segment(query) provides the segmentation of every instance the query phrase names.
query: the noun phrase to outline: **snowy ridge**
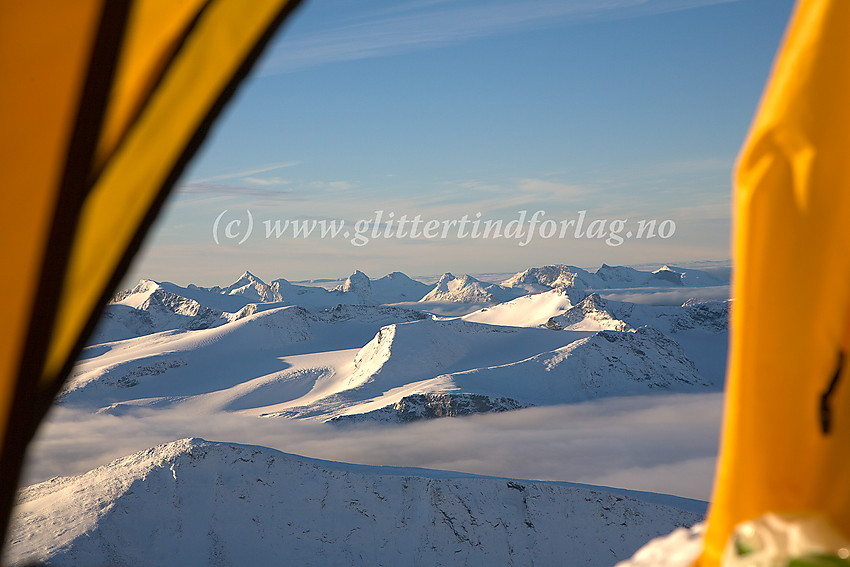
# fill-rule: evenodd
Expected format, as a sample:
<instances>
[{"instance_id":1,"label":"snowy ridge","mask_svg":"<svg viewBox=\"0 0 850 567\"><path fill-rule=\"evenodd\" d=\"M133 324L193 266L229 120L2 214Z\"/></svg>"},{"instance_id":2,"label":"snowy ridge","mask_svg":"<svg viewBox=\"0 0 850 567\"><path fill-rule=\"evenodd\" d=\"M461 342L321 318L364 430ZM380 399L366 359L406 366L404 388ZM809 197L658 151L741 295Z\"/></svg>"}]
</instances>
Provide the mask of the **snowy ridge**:
<instances>
[{"instance_id":1,"label":"snowy ridge","mask_svg":"<svg viewBox=\"0 0 850 567\"><path fill-rule=\"evenodd\" d=\"M272 288L260 279L246 270L236 282L222 289L217 287L210 288L209 291L226 295L237 295L245 297L254 302L274 302L283 300L280 293Z\"/></svg>"},{"instance_id":2,"label":"snowy ridge","mask_svg":"<svg viewBox=\"0 0 850 567\"><path fill-rule=\"evenodd\" d=\"M107 305L90 343L95 344L125 339L173 329L202 329L224 324L228 321L221 310L204 306L196 300L177 293L167 285L150 280L142 280L135 288L117 295L111 304Z\"/></svg>"},{"instance_id":3,"label":"snowy ridge","mask_svg":"<svg viewBox=\"0 0 850 567\"><path fill-rule=\"evenodd\" d=\"M653 326L665 332L674 333L696 329L713 333L723 333L728 331L728 324L730 301L687 301L681 307L645 305L606 299L593 292L575 306L552 318L551 325L557 325L564 329L583 330L599 330L608 329L621 330L648 325Z\"/></svg>"},{"instance_id":4,"label":"snowy ridge","mask_svg":"<svg viewBox=\"0 0 850 567\"><path fill-rule=\"evenodd\" d=\"M419 312L395 307L340 306L327 311L312 313L295 306L273 308L255 312L252 303L239 318L230 323L213 328L193 331L168 331L87 348L59 399L60 403L99 407L128 403L160 407L226 390L234 396L256 396L256 392L271 388L278 393L268 397L268 404L287 401L290 389L273 386L282 383L300 383L305 379L304 368L283 361L281 356L359 348L388 322L421 320L426 316ZM332 364L324 357L319 364L312 363L307 369L319 371L308 375L314 378L327 371L334 372ZM223 403L229 406L237 401L228 397ZM292 392L303 394L302 389L296 388Z\"/></svg>"},{"instance_id":5,"label":"snowy ridge","mask_svg":"<svg viewBox=\"0 0 850 567\"><path fill-rule=\"evenodd\" d=\"M285 556L287 564L308 565L553 565L609 565L626 558L649 539L702 519L705 503L679 498L566 483L515 480L427 470L351 465L304 458L261 447L209 442L199 439L183 439L125 457L76 477L56 478L21 490L4 561L12 564L35 558L60 565L275 565Z\"/></svg>"},{"instance_id":6,"label":"snowy ridge","mask_svg":"<svg viewBox=\"0 0 850 567\"><path fill-rule=\"evenodd\" d=\"M591 279L591 274L585 270L574 266L558 265L531 268L516 274L510 278L501 282L503 286L522 289L530 293L538 293L550 290L554 288L575 288L583 291L587 286L587 282Z\"/></svg>"},{"instance_id":7,"label":"snowy ridge","mask_svg":"<svg viewBox=\"0 0 850 567\"><path fill-rule=\"evenodd\" d=\"M307 418L324 421L340 415L368 412L399 401L409 395L453 392L459 389L446 380L449 374L500 365L505 365L534 356L543 350L557 349L587 335L587 333L553 333L544 329L515 328L473 323L455 319L447 320L425 319L385 326L362 348L351 356L349 366L338 366L333 380L324 380L303 397L261 414L267 417Z\"/></svg>"},{"instance_id":8,"label":"snowy ridge","mask_svg":"<svg viewBox=\"0 0 850 567\"><path fill-rule=\"evenodd\" d=\"M119 415L136 407L164 407L192 402L208 411L241 411L261 416L327 420L343 416L366 415L394 420L497 411L516 403L517 407L577 402L594 398L664 390L715 389L722 384L727 334L728 302L687 302L682 306L653 306L605 299L569 285L600 278L632 284L681 273L666 266L654 273L604 265L594 274L567 265L531 268L506 281L519 285L557 286L541 293L523 295L456 319L438 318L399 307L341 304L314 314L296 306L281 307L282 302L246 303L239 311L222 313L210 328L197 330L174 329L131 340L106 343L87 349L61 401ZM302 287L327 296L346 295L353 303L396 298L399 291L424 285L396 272L374 282L358 270L335 292L276 280L269 289ZM493 284L446 274L430 295L442 289L454 300L492 298ZM151 305L163 286L150 281L127 294L119 308L129 310ZM262 290L264 284L248 271L220 297L245 299L246 289ZM172 301L172 316L192 317L201 304L189 299ZM635 331L619 341L604 333L584 341L600 331ZM143 326L149 311L133 311L137 325ZM516 295L523 289L495 286ZM214 292L185 288L195 295Z\"/></svg>"},{"instance_id":9,"label":"snowy ridge","mask_svg":"<svg viewBox=\"0 0 850 567\"><path fill-rule=\"evenodd\" d=\"M603 265L593 273L575 266L553 265L527 269L502 282L503 286L523 289L529 293L538 293L559 287L573 288L580 291L650 287L691 286L695 287L720 285L724 282L704 271L664 265L656 271L648 272L629 267Z\"/></svg>"},{"instance_id":10,"label":"snowy ridge","mask_svg":"<svg viewBox=\"0 0 850 567\"><path fill-rule=\"evenodd\" d=\"M463 316L462 320L497 325L534 327L544 325L551 318L561 314L574 306L574 301L578 302L584 295L571 288L560 288L522 296L516 299L485 308Z\"/></svg>"},{"instance_id":11,"label":"snowy ridge","mask_svg":"<svg viewBox=\"0 0 850 567\"><path fill-rule=\"evenodd\" d=\"M420 300L432 287L414 280L397 271L374 281L358 270L342 286L330 291L320 287L293 284L282 278L267 284L251 273L247 271L230 286L204 288L193 285L182 287L171 283L142 280L132 289L118 293L107 307L101 322L89 343L96 344L132 338L169 330L190 329L203 329L225 324L258 312L286 306L298 306L314 311L329 309L339 305L379 305Z\"/></svg>"},{"instance_id":12,"label":"snowy ridge","mask_svg":"<svg viewBox=\"0 0 850 567\"><path fill-rule=\"evenodd\" d=\"M707 391L715 385L704 379L676 342L669 339L655 329L645 327L633 332L602 331L552 350L516 362L443 374L427 380L413 381L402 387L387 390L384 394L360 404L351 404L342 416L342 421L370 421L394 423L444 416L456 411L461 415L495 412L538 405L573 403L601 397L649 394L653 392L670 392Z\"/></svg>"},{"instance_id":13,"label":"snowy ridge","mask_svg":"<svg viewBox=\"0 0 850 567\"><path fill-rule=\"evenodd\" d=\"M482 343L481 337L475 336L485 333L514 334L516 330L494 326L481 325L454 320L447 321L425 320L412 323L396 324L382 328L374 338L358 352L354 359L354 371L348 382L349 387L357 387L380 381L380 388L385 389L401 386L420 377L434 376L454 366L465 358Z\"/></svg>"},{"instance_id":14,"label":"snowy ridge","mask_svg":"<svg viewBox=\"0 0 850 567\"><path fill-rule=\"evenodd\" d=\"M719 387L723 385L728 344L728 323L731 301L687 301L681 306L663 306L647 305L604 299L597 294L592 294L571 308L547 321L548 328L575 330L626 330L649 326L659 330L669 338L677 342L707 380Z\"/></svg>"},{"instance_id":15,"label":"snowy ridge","mask_svg":"<svg viewBox=\"0 0 850 567\"><path fill-rule=\"evenodd\" d=\"M602 397L652 393L656 391L696 391L716 388L716 382L703 377L678 343L655 329L643 327L634 332L599 332L491 325L456 319L442 320L397 307L340 306L314 315L298 307L276 308L249 314L229 324L206 330L162 333L128 341L98 345L77 368L61 399L62 403L95 408L108 413L122 413L135 406L160 407L188 403L201 404L208 411L250 411L256 415L326 421L341 416L367 414L381 421L404 421L415 418L461 415L537 405L572 403Z\"/></svg>"}]
</instances>

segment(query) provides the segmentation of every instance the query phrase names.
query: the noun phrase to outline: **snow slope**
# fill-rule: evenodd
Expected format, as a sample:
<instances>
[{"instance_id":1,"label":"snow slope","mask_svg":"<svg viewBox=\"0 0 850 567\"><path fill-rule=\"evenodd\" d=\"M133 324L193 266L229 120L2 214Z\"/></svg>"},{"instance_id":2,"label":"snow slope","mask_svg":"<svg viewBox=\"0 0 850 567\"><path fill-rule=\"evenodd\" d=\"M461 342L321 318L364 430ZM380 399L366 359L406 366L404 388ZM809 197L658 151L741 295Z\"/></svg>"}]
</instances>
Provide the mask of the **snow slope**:
<instances>
[{"instance_id":1,"label":"snow slope","mask_svg":"<svg viewBox=\"0 0 850 567\"><path fill-rule=\"evenodd\" d=\"M596 294L591 294L573 307L554 317L547 323L549 327L573 330L624 330L647 326L661 330L665 335L679 343L691 360L696 364L702 375L718 386L723 384L728 347L728 323L731 301L686 302L681 306L663 306L647 305L604 299Z\"/></svg>"},{"instance_id":2,"label":"snow slope","mask_svg":"<svg viewBox=\"0 0 850 567\"><path fill-rule=\"evenodd\" d=\"M309 394L277 407L268 407L265 416L327 420L345 414L366 412L397 402L407 395L455 392L459 389L443 378L449 374L511 364L566 345L587 335L587 333L557 333L542 329L516 328L478 324L455 319L449 320L426 319L383 327L367 344L352 356L350 366L338 369L336 375L320 378ZM517 375L512 379L519 382L522 377ZM487 395L500 395L488 390Z\"/></svg>"},{"instance_id":3,"label":"snow slope","mask_svg":"<svg viewBox=\"0 0 850 567\"><path fill-rule=\"evenodd\" d=\"M61 403L103 408L113 404L131 402L135 405L162 406L223 390L232 390L232 396L256 396L258 391L275 390L266 403L273 404L302 395L306 378L302 370L313 371L312 377L325 373L334 374L338 365L333 351L360 348L384 325L400 321L413 321L427 317L420 312L392 307L343 306L317 313L311 313L299 307L289 306L248 313L230 323L209 329L190 331L168 331L131 339L87 347L59 399ZM287 357L305 355L312 360L306 369L287 361ZM349 363L350 353L342 366Z\"/></svg>"},{"instance_id":4,"label":"snow slope","mask_svg":"<svg viewBox=\"0 0 850 567\"><path fill-rule=\"evenodd\" d=\"M173 331L90 347L61 396L61 403L120 415L137 407L161 408L191 403L201 412L246 411L259 416L297 418L325 421L341 417L350 420L404 421L414 418L500 411L530 406L572 403L600 397L711 389L716 383L701 376L678 343L652 328L640 328L635 332L599 332L594 328L558 330L485 324L459 319L435 319L418 312L386 306L343 306L313 314L299 307L270 308L249 304L227 325L196 331ZM545 311L553 301L569 301L555 291L539 294ZM563 313L584 313L571 308Z\"/></svg>"},{"instance_id":5,"label":"snow slope","mask_svg":"<svg viewBox=\"0 0 850 567\"><path fill-rule=\"evenodd\" d=\"M666 338L658 330L642 328L634 332L603 331L552 350L510 363L442 374L431 379L389 388L380 396L361 404L354 404L337 418L335 422L360 422L369 421L395 423L416 419L483 412L496 412L536 405L573 403L601 397L649 394L653 392L673 392L704 391L713 387L700 374L676 342ZM384 364L372 376L377 375L394 360L380 355L374 356ZM365 358L375 351L367 351L368 345L357 356ZM542 331L556 336L561 333Z\"/></svg>"},{"instance_id":6,"label":"snow slope","mask_svg":"<svg viewBox=\"0 0 850 567\"><path fill-rule=\"evenodd\" d=\"M582 299L583 295L570 288L561 288L522 296L516 299L485 308L463 316L462 320L497 325L531 327L544 326L549 319L561 314L574 306L573 302Z\"/></svg>"},{"instance_id":7,"label":"snow slope","mask_svg":"<svg viewBox=\"0 0 850 567\"><path fill-rule=\"evenodd\" d=\"M181 566L208 565L389 565L589 565L608 566L629 556L648 539L702 519L705 503L680 498L565 483L514 480L419 469L360 466L304 458L261 447L208 442L197 438L177 441L128 456L77 477L55 478L21 490L3 562L11 564L36 559L70 567L101 564Z\"/></svg>"}]
</instances>

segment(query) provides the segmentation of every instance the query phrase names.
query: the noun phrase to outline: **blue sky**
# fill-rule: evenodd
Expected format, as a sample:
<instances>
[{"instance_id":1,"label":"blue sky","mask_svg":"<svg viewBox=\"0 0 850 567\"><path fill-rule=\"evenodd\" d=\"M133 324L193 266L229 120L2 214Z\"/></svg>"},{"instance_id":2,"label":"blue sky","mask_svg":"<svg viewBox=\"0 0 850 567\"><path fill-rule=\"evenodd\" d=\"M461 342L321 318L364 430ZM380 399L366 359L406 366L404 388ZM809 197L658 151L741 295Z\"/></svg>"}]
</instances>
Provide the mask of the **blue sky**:
<instances>
[{"instance_id":1,"label":"blue sky","mask_svg":"<svg viewBox=\"0 0 850 567\"><path fill-rule=\"evenodd\" d=\"M510 2L495 0L308 0L279 36L226 111L183 178L129 276L208 285L232 281L246 268L267 280L343 277L358 268L375 278L397 269L411 275L516 271L553 262L577 265L667 263L729 259L730 176L792 7L791 0L527 0ZM452 224L445 238L414 238L385 219L458 220L521 221L521 212L539 213L533 238L462 237ZM266 237L266 223L278 221L346 221L337 238ZM666 238L624 238L641 220L676 223ZM574 222L565 233L545 238L541 222ZM370 220L367 245L352 245L356 222ZM619 245L604 234L616 219L625 221ZM575 228L582 215L585 229L577 238ZM380 228L374 229L376 211L383 211ZM589 238L586 226L600 221Z\"/></svg>"}]
</instances>

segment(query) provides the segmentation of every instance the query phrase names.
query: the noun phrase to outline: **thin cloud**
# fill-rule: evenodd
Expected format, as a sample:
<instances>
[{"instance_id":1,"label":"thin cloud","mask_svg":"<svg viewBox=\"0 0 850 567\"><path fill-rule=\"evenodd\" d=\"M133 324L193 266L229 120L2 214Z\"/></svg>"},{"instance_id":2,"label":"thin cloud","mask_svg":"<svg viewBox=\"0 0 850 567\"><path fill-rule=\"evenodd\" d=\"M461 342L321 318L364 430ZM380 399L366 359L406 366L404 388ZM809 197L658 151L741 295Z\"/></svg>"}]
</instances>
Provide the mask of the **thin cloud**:
<instances>
[{"instance_id":1,"label":"thin cloud","mask_svg":"<svg viewBox=\"0 0 850 567\"><path fill-rule=\"evenodd\" d=\"M257 185L266 186L277 186L288 185L292 183L291 181L278 177L264 178L250 177L246 177L242 179L243 181Z\"/></svg>"},{"instance_id":2,"label":"thin cloud","mask_svg":"<svg viewBox=\"0 0 850 567\"><path fill-rule=\"evenodd\" d=\"M702 301L715 300L725 300L729 298L731 293L729 284L714 286L668 290L633 290L601 294L604 298L619 301L624 301L641 304L674 306L681 305L687 300L695 298Z\"/></svg>"},{"instance_id":3,"label":"thin cloud","mask_svg":"<svg viewBox=\"0 0 850 567\"><path fill-rule=\"evenodd\" d=\"M274 164L248 170L198 179L190 181L190 184L206 184L225 180L250 177L258 174L295 166L300 164L300 162L287 162Z\"/></svg>"},{"instance_id":4,"label":"thin cloud","mask_svg":"<svg viewBox=\"0 0 850 567\"><path fill-rule=\"evenodd\" d=\"M283 189L283 185L261 184L247 183L242 185L238 184L192 183L178 186L176 197L191 197L196 204L198 200L247 199L264 199L278 201L282 199L291 200L304 200L303 196L295 193L290 186Z\"/></svg>"},{"instance_id":5,"label":"thin cloud","mask_svg":"<svg viewBox=\"0 0 850 567\"><path fill-rule=\"evenodd\" d=\"M585 196L594 191L587 187L578 185L549 181L544 179L526 178L517 180L516 185L519 191L527 195L534 196L534 198L548 200L548 199L569 200Z\"/></svg>"},{"instance_id":6,"label":"thin cloud","mask_svg":"<svg viewBox=\"0 0 850 567\"><path fill-rule=\"evenodd\" d=\"M358 188L359 184L353 181L340 180L336 181L316 181L311 183L310 187L314 189L324 190L345 191Z\"/></svg>"},{"instance_id":7,"label":"thin cloud","mask_svg":"<svg viewBox=\"0 0 850 567\"><path fill-rule=\"evenodd\" d=\"M490 36L516 33L587 21L628 18L730 2L738 0L539 0L532 2L491 1L473 5L455 1L441 1L411 2L382 13L373 12L352 23L340 25L304 36L285 36L262 65L259 75L273 75L333 62L380 57L406 52L436 48Z\"/></svg>"}]
</instances>

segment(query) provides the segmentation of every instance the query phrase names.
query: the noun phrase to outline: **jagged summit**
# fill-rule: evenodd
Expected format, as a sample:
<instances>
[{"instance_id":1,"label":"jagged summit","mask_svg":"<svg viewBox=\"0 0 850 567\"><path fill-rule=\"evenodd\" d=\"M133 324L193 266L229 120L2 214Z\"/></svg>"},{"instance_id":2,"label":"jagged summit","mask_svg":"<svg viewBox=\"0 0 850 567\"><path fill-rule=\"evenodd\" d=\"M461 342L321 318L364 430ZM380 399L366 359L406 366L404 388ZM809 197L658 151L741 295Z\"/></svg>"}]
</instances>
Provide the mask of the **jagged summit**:
<instances>
[{"instance_id":1,"label":"jagged summit","mask_svg":"<svg viewBox=\"0 0 850 567\"><path fill-rule=\"evenodd\" d=\"M243 281L247 282L251 282L255 281L263 283L261 279L256 276L246 269L240 277L237 283Z\"/></svg>"},{"instance_id":2,"label":"jagged summit","mask_svg":"<svg viewBox=\"0 0 850 567\"><path fill-rule=\"evenodd\" d=\"M503 286L523 289L530 293L538 293L557 288L573 288L582 290L588 286L588 272L574 266L560 265L548 265L540 267L529 268L501 282Z\"/></svg>"},{"instance_id":3,"label":"jagged summit","mask_svg":"<svg viewBox=\"0 0 850 567\"><path fill-rule=\"evenodd\" d=\"M349 276L341 286L337 289L345 293L356 293L361 295L364 299L371 295L371 280L366 274L359 270L355 270L355 272Z\"/></svg>"},{"instance_id":4,"label":"jagged summit","mask_svg":"<svg viewBox=\"0 0 850 567\"><path fill-rule=\"evenodd\" d=\"M252 274L250 271L246 270L237 280L228 286L224 287L221 292L225 294L231 294L232 292L253 284L257 284L266 285L264 281Z\"/></svg>"},{"instance_id":5,"label":"jagged summit","mask_svg":"<svg viewBox=\"0 0 850 567\"><path fill-rule=\"evenodd\" d=\"M481 281L467 274L457 277L447 271L441 277L432 290L419 301L482 303L496 303L509 300L523 294L523 292L496 284Z\"/></svg>"}]
</instances>

